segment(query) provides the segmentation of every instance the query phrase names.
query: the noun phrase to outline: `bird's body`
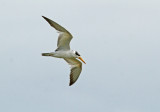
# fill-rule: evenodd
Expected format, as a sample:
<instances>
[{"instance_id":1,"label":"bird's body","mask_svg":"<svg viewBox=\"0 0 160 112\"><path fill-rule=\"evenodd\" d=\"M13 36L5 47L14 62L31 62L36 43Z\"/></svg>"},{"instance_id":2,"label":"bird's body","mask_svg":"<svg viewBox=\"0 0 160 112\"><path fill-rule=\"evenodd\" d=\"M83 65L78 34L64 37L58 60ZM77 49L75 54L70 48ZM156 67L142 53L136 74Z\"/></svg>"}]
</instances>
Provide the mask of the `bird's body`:
<instances>
[{"instance_id":1,"label":"bird's body","mask_svg":"<svg viewBox=\"0 0 160 112\"><path fill-rule=\"evenodd\" d=\"M48 23L58 31L59 35L57 45L57 50L56 48L55 52L46 53L42 53L42 56L49 56L59 58L63 58L71 67L70 78L70 82L69 86L70 85L74 84L77 80L82 70L82 63L78 60L76 58L80 59L81 61L85 63L83 59L81 58L79 53L77 51L71 50L70 49L70 42L73 37L72 36L70 32L69 32L64 28L55 22L43 16L42 16Z\"/></svg>"},{"instance_id":2,"label":"bird's body","mask_svg":"<svg viewBox=\"0 0 160 112\"><path fill-rule=\"evenodd\" d=\"M59 58L73 58L74 57L74 53L73 52L75 51L69 50L65 51L61 50L59 51L58 51L47 53L42 53L43 56L49 56Z\"/></svg>"}]
</instances>

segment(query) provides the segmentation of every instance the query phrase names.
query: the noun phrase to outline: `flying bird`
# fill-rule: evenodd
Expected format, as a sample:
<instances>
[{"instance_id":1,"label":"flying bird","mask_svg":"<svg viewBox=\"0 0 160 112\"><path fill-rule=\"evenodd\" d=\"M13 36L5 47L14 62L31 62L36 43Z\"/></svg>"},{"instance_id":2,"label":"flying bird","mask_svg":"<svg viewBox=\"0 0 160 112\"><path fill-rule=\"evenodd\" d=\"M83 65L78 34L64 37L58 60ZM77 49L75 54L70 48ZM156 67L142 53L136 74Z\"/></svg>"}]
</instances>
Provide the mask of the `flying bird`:
<instances>
[{"instance_id":1,"label":"flying bird","mask_svg":"<svg viewBox=\"0 0 160 112\"><path fill-rule=\"evenodd\" d=\"M54 52L46 53L42 53L42 56L49 56L58 58L62 58L71 66L70 75L70 81L69 86L73 85L77 80L82 70L82 63L78 60L76 59L79 59L84 63L86 64L84 60L82 58L78 52L70 49L70 41L71 41L73 37L69 31L68 31L63 27L57 23L48 18L44 16L42 16L51 26L57 30L59 34L57 44L57 48Z\"/></svg>"}]
</instances>

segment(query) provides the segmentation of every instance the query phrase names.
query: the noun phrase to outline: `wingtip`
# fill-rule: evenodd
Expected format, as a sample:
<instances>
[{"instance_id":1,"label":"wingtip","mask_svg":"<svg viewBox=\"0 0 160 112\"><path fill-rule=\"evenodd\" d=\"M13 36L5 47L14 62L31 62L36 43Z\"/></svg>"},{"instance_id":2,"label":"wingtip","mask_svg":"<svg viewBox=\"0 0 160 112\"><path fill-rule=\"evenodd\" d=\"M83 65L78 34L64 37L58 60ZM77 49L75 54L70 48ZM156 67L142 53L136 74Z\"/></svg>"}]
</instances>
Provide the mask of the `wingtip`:
<instances>
[{"instance_id":1,"label":"wingtip","mask_svg":"<svg viewBox=\"0 0 160 112\"><path fill-rule=\"evenodd\" d=\"M71 82L70 84L69 82L69 86L72 86Z\"/></svg>"},{"instance_id":2,"label":"wingtip","mask_svg":"<svg viewBox=\"0 0 160 112\"><path fill-rule=\"evenodd\" d=\"M45 18L47 17L43 16L41 17Z\"/></svg>"},{"instance_id":3,"label":"wingtip","mask_svg":"<svg viewBox=\"0 0 160 112\"><path fill-rule=\"evenodd\" d=\"M69 86L71 86L75 83L73 82L71 82L70 81Z\"/></svg>"}]
</instances>

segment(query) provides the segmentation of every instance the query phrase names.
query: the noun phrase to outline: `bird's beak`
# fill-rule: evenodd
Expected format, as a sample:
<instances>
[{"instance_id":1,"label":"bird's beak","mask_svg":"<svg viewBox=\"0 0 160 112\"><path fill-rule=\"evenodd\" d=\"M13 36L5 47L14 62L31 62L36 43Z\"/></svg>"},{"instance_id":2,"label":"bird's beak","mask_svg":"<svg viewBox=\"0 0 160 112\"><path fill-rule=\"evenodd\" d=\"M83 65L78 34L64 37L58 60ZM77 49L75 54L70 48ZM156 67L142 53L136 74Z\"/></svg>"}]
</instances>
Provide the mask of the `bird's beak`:
<instances>
[{"instance_id":1,"label":"bird's beak","mask_svg":"<svg viewBox=\"0 0 160 112\"><path fill-rule=\"evenodd\" d=\"M83 61L82 57L78 57L82 62L86 64L84 60Z\"/></svg>"}]
</instances>

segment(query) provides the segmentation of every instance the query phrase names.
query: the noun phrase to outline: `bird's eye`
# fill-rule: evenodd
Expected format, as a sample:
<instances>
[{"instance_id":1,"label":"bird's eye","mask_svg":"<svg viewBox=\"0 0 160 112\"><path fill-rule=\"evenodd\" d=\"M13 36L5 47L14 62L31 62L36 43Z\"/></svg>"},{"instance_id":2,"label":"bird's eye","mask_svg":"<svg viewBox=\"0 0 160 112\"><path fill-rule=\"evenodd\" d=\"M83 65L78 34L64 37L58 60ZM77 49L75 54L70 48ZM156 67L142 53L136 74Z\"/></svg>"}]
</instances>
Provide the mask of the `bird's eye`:
<instances>
[{"instance_id":1,"label":"bird's eye","mask_svg":"<svg viewBox=\"0 0 160 112\"><path fill-rule=\"evenodd\" d=\"M76 51L75 54L79 56L80 56L80 54Z\"/></svg>"}]
</instances>

